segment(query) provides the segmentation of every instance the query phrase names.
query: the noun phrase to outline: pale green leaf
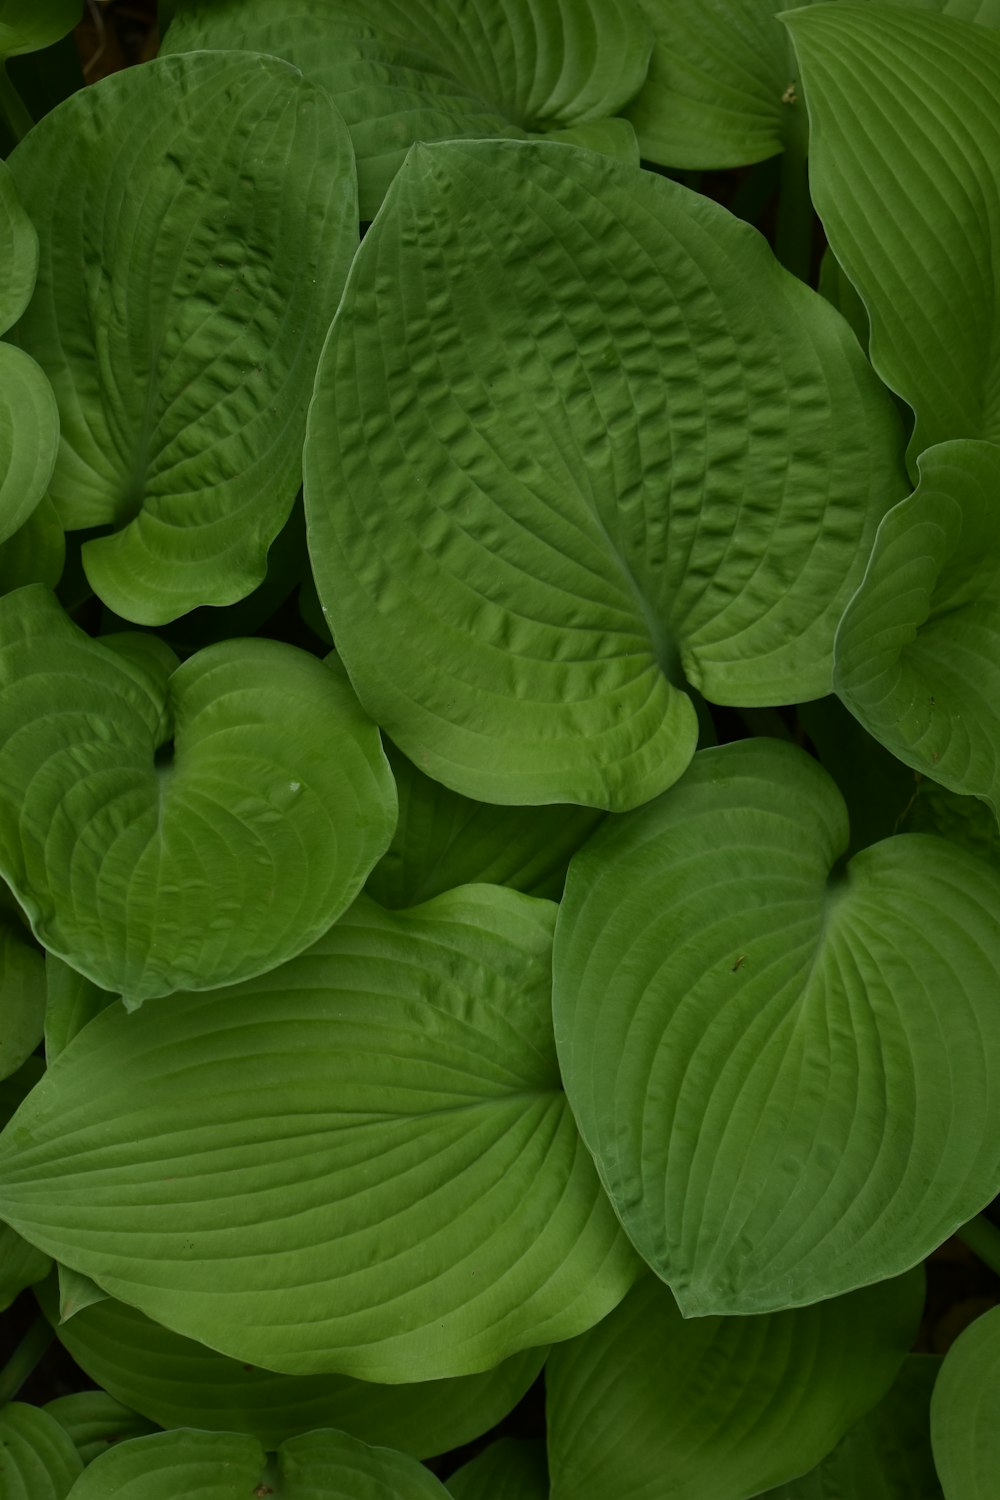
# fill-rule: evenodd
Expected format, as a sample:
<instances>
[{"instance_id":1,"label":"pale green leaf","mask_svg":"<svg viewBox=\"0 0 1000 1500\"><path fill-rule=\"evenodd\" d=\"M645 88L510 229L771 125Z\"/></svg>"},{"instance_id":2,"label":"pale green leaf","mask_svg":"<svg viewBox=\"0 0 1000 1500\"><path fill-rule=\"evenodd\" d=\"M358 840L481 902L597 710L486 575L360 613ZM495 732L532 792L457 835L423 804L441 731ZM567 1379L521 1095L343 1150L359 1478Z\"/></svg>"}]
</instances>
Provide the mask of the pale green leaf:
<instances>
[{"instance_id":1,"label":"pale green leaf","mask_svg":"<svg viewBox=\"0 0 1000 1500\"><path fill-rule=\"evenodd\" d=\"M21 1403L12 1402L0 1408L0 1495L5 1500L65 1500L83 1467L72 1440L56 1420L40 1408Z\"/></svg>"},{"instance_id":2,"label":"pale green leaf","mask_svg":"<svg viewBox=\"0 0 1000 1500\"><path fill-rule=\"evenodd\" d=\"M936 1474L930 1444L929 1403L941 1360L929 1355L909 1355L905 1361L893 1386L878 1406L854 1425L816 1469L768 1493L764 1500L942 1500L941 1487Z\"/></svg>"},{"instance_id":3,"label":"pale green leaf","mask_svg":"<svg viewBox=\"0 0 1000 1500\"><path fill-rule=\"evenodd\" d=\"M18 197L10 170L5 162L0 161L0 265L2 272L0 283L0 334L6 333L22 314L29 301L35 283L38 260L38 241L36 232ZM3 36L3 23L0 19L0 44ZM0 0L0 18L4 15Z\"/></svg>"},{"instance_id":4,"label":"pale green leaf","mask_svg":"<svg viewBox=\"0 0 1000 1500\"><path fill-rule=\"evenodd\" d=\"M574 802L620 810L647 800L683 773L699 732L687 682L712 702L750 706L804 699L830 690L834 625L860 578L879 516L900 492L897 420L847 326L819 296L781 270L759 234L714 204L668 181L584 151L542 143L484 142L415 147L361 248L321 362L305 446L306 505L314 572L333 635L363 704L419 768L463 795L498 803Z\"/></svg>"},{"instance_id":5,"label":"pale green leaf","mask_svg":"<svg viewBox=\"0 0 1000 1500\"><path fill-rule=\"evenodd\" d=\"M569 859L604 817L598 810L560 804L538 808L513 808L474 802L429 779L389 743L386 747L399 798L399 817L391 845L366 882L366 891L382 905L392 909L415 905L464 883L506 884L527 894L559 900Z\"/></svg>"},{"instance_id":6,"label":"pale green leaf","mask_svg":"<svg viewBox=\"0 0 1000 1500\"><path fill-rule=\"evenodd\" d=\"M1000 1129L1000 924L1000 876L981 859L940 839L914 833L883 840L842 863L849 836L843 798L816 762L788 743L755 739L701 752L682 782L650 806L604 825L571 863L557 929L554 959L554 1013L560 1065L570 1103L626 1229L644 1258L672 1286L685 1315L764 1312L808 1303L886 1278L920 1261L1000 1190L995 1140Z\"/></svg>"},{"instance_id":7,"label":"pale green leaf","mask_svg":"<svg viewBox=\"0 0 1000 1500\"><path fill-rule=\"evenodd\" d=\"M108 1299L83 1310L68 1324L56 1325L55 1333L79 1366L94 1380L125 1404L165 1427L187 1426L249 1433L269 1451L286 1438L318 1427L337 1426L372 1444L392 1447L424 1459L474 1440L508 1414L537 1377L547 1350L527 1350L481 1374L413 1384L381 1385L335 1375L285 1376L223 1356L202 1344L175 1334L123 1303ZM37 1293L46 1313L55 1321L58 1309L49 1287Z\"/></svg>"},{"instance_id":8,"label":"pale green leaf","mask_svg":"<svg viewBox=\"0 0 1000 1500\"><path fill-rule=\"evenodd\" d=\"M85 1465L112 1446L126 1439L146 1435L156 1430L154 1425L101 1390L87 1390L54 1399L44 1406L45 1412L56 1419L69 1435Z\"/></svg>"},{"instance_id":9,"label":"pale green leaf","mask_svg":"<svg viewBox=\"0 0 1000 1500\"><path fill-rule=\"evenodd\" d=\"M549 1500L549 1485L544 1445L540 1441L522 1440L507 1437L495 1442L448 1478L447 1487L454 1500Z\"/></svg>"},{"instance_id":10,"label":"pale green leaf","mask_svg":"<svg viewBox=\"0 0 1000 1500\"><path fill-rule=\"evenodd\" d=\"M630 100L645 79L651 44L649 29L636 0L297 0L277 13L271 0L216 0L210 5L182 0L164 43L164 52L237 47L284 56L330 92L350 128L358 163L361 217L373 218L410 145L416 141L570 132L577 142L609 154L634 156L634 135L625 122L609 120Z\"/></svg>"},{"instance_id":11,"label":"pale green leaf","mask_svg":"<svg viewBox=\"0 0 1000 1500\"><path fill-rule=\"evenodd\" d=\"M1000 490L1000 445L964 440L941 444L919 456L920 481L915 493L897 505L882 521L864 580L847 609L837 634L835 677L836 692L865 728L899 759L953 791L981 797L1000 814L1000 538L997 533L997 501Z\"/></svg>"},{"instance_id":12,"label":"pale green leaf","mask_svg":"<svg viewBox=\"0 0 1000 1500\"><path fill-rule=\"evenodd\" d=\"M58 403L63 435L50 493L68 529L112 524L114 532L84 544L86 573L100 597L124 618L161 624L201 604L225 605L247 596L265 575L267 549L287 518L298 487L305 411L320 348L358 241L353 157L346 127L325 92L277 59L232 53L165 58L126 70L75 94L39 122L9 158L15 185L39 233L40 261L35 297L12 335L49 375Z\"/></svg>"},{"instance_id":13,"label":"pale green leaf","mask_svg":"<svg viewBox=\"0 0 1000 1500\"><path fill-rule=\"evenodd\" d=\"M11 538L27 521L44 496L55 465L59 441L59 415L51 386L36 362L19 348L7 343L0 343L0 545Z\"/></svg>"},{"instance_id":14,"label":"pale green leaf","mask_svg":"<svg viewBox=\"0 0 1000 1500\"><path fill-rule=\"evenodd\" d=\"M834 253L857 288L871 318L871 358L876 370L916 411L913 456L943 440L962 437L1000 439L1000 79L1000 36L992 29L913 7L837 4L804 8L786 14L802 72L810 119L810 180L813 197Z\"/></svg>"},{"instance_id":15,"label":"pale green leaf","mask_svg":"<svg viewBox=\"0 0 1000 1500\"><path fill-rule=\"evenodd\" d=\"M1000 1308L995 1308L975 1320L956 1340L945 1357L931 1400L931 1438L934 1458L946 1500L994 1500L1000 1463Z\"/></svg>"},{"instance_id":16,"label":"pale green leaf","mask_svg":"<svg viewBox=\"0 0 1000 1500\"><path fill-rule=\"evenodd\" d=\"M484 1371L511 1354L581 1332L621 1300L638 1268L580 1140L560 1085L552 1036L550 1000L553 905L500 887L468 886L405 913L387 913L364 897L308 952L261 978L209 994L177 995L132 1014L110 1006L70 1042L0 1138L0 1214L28 1239L161 1323L239 1359L293 1374L336 1372L396 1383Z\"/></svg>"},{"instance_id":17,"label":"pale green leaf","mask_svg":"<svg viewBox=\"0 0 1000 1500\"><path fill-rule=\"evenodd\" d=\"M670 1291L651 1275L644 1278L614 1312L592 1331L553 1350L547 1370L549 1453L553 1500L742 1500L812 1467L888 1390L914 1337L923 1305L923 1275L915 1271L893 1281L810 1306L756 1317L682 1317Z\"/></svg>"},{"instance_id":18,"label":"pale green leaf","mask_svg":"<svg viewBox=\"0 0 1000 1500\"><path fill-rule=\"evenodd\" d=\"M269 639L224 642L208 647L171 672L172 654L151 636L130 635L94 641L70 621L47 590L32 587L0 599L0 866L46 947L131 1006L181 987L208 989L273 967L311 943L349 904L390 839L397 811L394 786L375 726L366 719L343 678L303 651Z\"/></svg>"}]
</instances>

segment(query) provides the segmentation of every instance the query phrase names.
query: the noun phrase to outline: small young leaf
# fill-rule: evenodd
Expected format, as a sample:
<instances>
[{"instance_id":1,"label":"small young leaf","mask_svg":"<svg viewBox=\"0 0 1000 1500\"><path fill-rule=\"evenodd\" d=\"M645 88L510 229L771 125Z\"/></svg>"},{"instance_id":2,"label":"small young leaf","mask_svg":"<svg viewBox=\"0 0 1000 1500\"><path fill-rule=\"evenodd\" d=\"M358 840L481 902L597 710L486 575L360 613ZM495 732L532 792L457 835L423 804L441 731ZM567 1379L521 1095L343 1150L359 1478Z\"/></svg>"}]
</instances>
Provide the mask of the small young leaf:
<instances>
[{"instance_id":1,"label":"small young leaf","mask_svg":"<svg viewBox=\"0 0 1000 1500\"><path fill-rule=\"evenodd\" d=\"M923 1275L915 1270L892 1281L806 1307L755 1317L682 1317L668 1289L652 1275L644 1278L609 1317L587 1334L553 1349L547 1370L549 1453L553 1500L741 1500L812 1467L889 1389L916 1331L923 1304Z\"/></svg>"},{"instance_id":2,"label":"small young leaf","mask_svg":"<svg viewBox=\"0 0 1000 1500\"><path fill-rule=\"evenodd\" d=\"M918 834L889 838L842 862L849 836L844 804L833 783L811 758L787 743L754 739L699 753L684 779L655 803L603 826L571 863L554 942L554 1010L557 1045L567 1096L624 1225L643 1258L670 1284L685 1315L757 1313L809 1303L894 1275L919 1261L1000 1191L995 1141L1000 1133L1000 876L985 861L940 839Z\"/></svg>"},{"instance_id":3,"label":"small young leaf","mask_svg":"<svg viewBox=\"0 0 1000 1500\"><path fill-rule=\"evenodd\" d=\"M268 639L219 642L171 671L175 658L152 636L127 635L94 641L70 621L47 590L31 587L0 600L0 865L45 946L131 1006L181 987L211 988L273 967L314 940L349 904L390 839L397 815L394 784L377 735L343 678L303 651Z\"/></svg>"},{"instance_id":4,"label":"small young leaf","mask_svg":"<svg viewBox=\"0 0 1000 1500\"><path fill-rule=\"evenodd\" d=\"M995 1500L1000 1461L1000 1307L976 1319L956 1340L945 1357L931 1400L931 1436L934 1458L946 1500Z\"/></svg>"}]
</instances>

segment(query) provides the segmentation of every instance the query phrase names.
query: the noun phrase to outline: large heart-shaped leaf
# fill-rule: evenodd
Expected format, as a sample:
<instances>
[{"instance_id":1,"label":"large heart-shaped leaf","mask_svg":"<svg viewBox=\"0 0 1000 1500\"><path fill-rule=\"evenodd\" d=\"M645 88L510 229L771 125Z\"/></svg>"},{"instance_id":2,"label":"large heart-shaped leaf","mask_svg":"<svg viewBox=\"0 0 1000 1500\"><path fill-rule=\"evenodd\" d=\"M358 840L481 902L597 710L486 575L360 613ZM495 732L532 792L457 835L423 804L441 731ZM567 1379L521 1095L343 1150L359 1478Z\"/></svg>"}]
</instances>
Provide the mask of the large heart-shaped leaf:
<instances>
[{"instance_id":1,"label":"large heart-shaped leaf","mask_svg":"<svg viewBox=\"0 0 1000 1500\"><path fill-rule=\"evenodd\" d=\"M115 532L86 542L83 559L94 590L121 616L144 623L163 623L201 604L225 605L246 596L264 577L267 547L284 524L297 490L306 405L321 343L339 298L357 238L354 159L346 127L325 92L276 59L229 52L167 58L127 70L73 96L37 124L9 159L16 187L40 235L40 265L36 292L13 337L46 371L56 392L63 437L50 492L68 529L110 525Z\"/></svg>"},{"instance_id":2,"label":"large heart-shaped leaf","mask_svg":"<svg viewBox=\"0 0 1000 1500\"><path fill-rule=\"evenodd\" d=\"M48 590L33 586L0 599L0 866L45 946L131 1006L181 987L208 989L273 967L312 942L349 904L390 839L395 820L395 791L376 729L360 710L344 678L304 652L272 640L230 641L207 648L173 670L175 658L151 636L123 636L95 642L69 620Z\"/></svg>"},{"instance_id":3,"label":"large heart-shaped leaf","mask_svg":"<svg viewBox=\"0 0 1000 1500\"><path fill-rule=\"evenodd\" d=\"M931 1435L934 1458L946 1500L994 1500L1000 1460L1000 1308L995 1308L975 1320L948 1350L931 1399Z\"/></svg>"},{"instance_id":4,"label":"large heart-shaped leaf","mask_svg":"<svg viewBox=\"0 0 1000 1500\"><path fill-rule=\"evenodd\" d=\"M65 1500L83 1466L73 1442L55 1418L37 1407L13 1401L0 1408L0 1493L4 1500Z\"/></svg>"},{"instance_id":5,"label":"large heart-shaped leaf","mask_svg":"<svg viewBox=\"0 0 1000 1500\"><path fill-rule=\"evenodd\" d=\"M923 1276L915 1271L892 1281L812 1306L756 1317L683 1319L671 1294L655 1277L645 1277L611 1315L586 1335L554 1348L546 1371L552 1500L604 1500L611 1494L623 1500L742 1500L810 1468L889 1389L915 1333L923 1306Z\"/></svg>"},{"instance_id":6,"label":"large heart-shaped leaf","mask_svg":"<svg viewBox=\"0 0 1000 1500\"><path fill-rule=\"evenodd\" d=\"M802 8L786 15L803 75L811 125L810 174L813 196L833 250L861 294L871 320L871 359L884 380L915 409L914 455L943 440L963 437L1000 439L1000 111L1000 35L991 29L910 6L837 4Z\"/></svg>"},{"instance_id":7,"label":"large heart-shaped leaf","mask_svg":"<svg viewBox=\"0 0 1000 1500\"><path fill-rule=\"evenodd\" d=\"M61 1343L91 1378L127 1405L166 1427L192 1426L251 1434L270 1451L282 1440L317 1427L337 1426L372 1444L393 1447L420 1459L472 1442L508 1414L537 1377L547 1350L529 1349L480 1374L412 1384L381 1385L337 1375L282 1376L228 1357L160 1326L134 1308L109 1298L85 1309L54 1329ZM41 1287L37 1296L54 1323L59 1311L52 1287Z\"/></svg>"},{"instance_id":8,"label":"large heart-shaped leaf","mask_svg":"<svg viewBox=\"0 0 1000 1500\"><path fill-rule=\"evenodd\" d=\"M829 689L834 626L862 572L878 517L899 491L896 418L847 327L820 297L783 272L756 231L678 185L590 154L544 143L482 142L415 148L362 247L321 363L305 447L306 499L313 567L338 647L364 704L417 766L463 795L498 803L576 802L620 810L645 801L680 776L695 748L698 724L685 679L715 702L754 705L818 696Z\"/></svg>"},{"instance_id":9,"label":"large heart-shaped leaf","mask_svg":"<svg viewBox=\"0 0 1000 1500\"><path fill-rule=\"evenodd\" d=\"M787 743L756 739L701 752L682 782L649 807L604 825L571 863L554 946L554 1009L559 1059L569 1100L625 1227L645 1260L672 1286L685 1315L763 1312L815 1301L894 1274L916 1263L1000 1191L996 1141L1000 1125L1000 924L1000 877L986 862L940 839L915 833L887 839L842 862L849 836L844 804L834 784L813 760Z\"/></svg>"},{"instance_id":10,"label":"large heart-shaped leaf","mask_svg":"<svg viewBox=\"0 0 1000 1500\"><path fill-rule=\"evenodd\" d=\"M645 79L651 44L649 29L636 0L295 0L276 13L272 0L182 0L164 43L165 52L237 47L286 57L331 93L349 126L357 155L362 219L373 218L412 141L572 132L577 141L617 155L634 132L624 121L608 119L630 100Z\"/></svg>"},{"instance_id":11,"label":"large heart-shaped leaf","mask_svg":"<svg viewBox=\"0 0 1000 1500\"><path fill-rule=\"evenodd\" d=\"M997 534L997 503L1000 492L1000 445L966 440L940 444L919 457L920 484L914 494L893 508L881 524L866 575L839 628L836 645L835 687L839 695L869 732L905 763L956 792L980 796L1000 815L1000 539Z\"/></svg>"},{"instance_id":12,"label":"large heart-shaped leaf","mask_svg":"<svg viewBox=\"0 0 1000 1500\"><path fill-rule=\"evenodd\" d=\"M932 1456L929 1429L929 1403L941 1360L935 1356L909 1355L905 1361L895 1382L885 1398L866 1416L854 1425L821 1463L807 1474L768 1493L764 1500L885 1500L943 1500Z\"/></svg>"},{"instance_id":13,"label":"large heart-shaped leaf","mask_svg":"<svg viewBox=\"0 0 1000 1500\"><path fill-rule=\"evenodd\" d=\"M618 1302L636 1275L636 1261L605 1198L559 1085L550 1014L552 905L500 887L468 886L405 913L392 914L363 897L310 951L262 978L205 995L179 995L134 1014L110 1006L64 1049L0 1139L0 1215L41 1247L158 1321L244 1361L297 1375L331 1371L394 1383L478 1372L517 1352L583 1331Z\"/></svg>"},{"instance_id":14,"label":"large heart-shaped leaf","mask_svg":"<svg viewBox=\"0 0 1000 1500\"><path fill-rule=\"evenodd\" d=\"M255 1439L239 1434L211 1433L188 1429L154 1434L126 1441L94 1460L70 1491L68 1500L176 1500L180 1494L202 1500L246 1500L252 1496L280 1495L283 1500L411 1500L447 1500L447 1492L431 1474L412 1459L388 1449L371 1447L342 1432L316 1431L285 1442L270 1459Z\"/></svg>"}]
</instances>

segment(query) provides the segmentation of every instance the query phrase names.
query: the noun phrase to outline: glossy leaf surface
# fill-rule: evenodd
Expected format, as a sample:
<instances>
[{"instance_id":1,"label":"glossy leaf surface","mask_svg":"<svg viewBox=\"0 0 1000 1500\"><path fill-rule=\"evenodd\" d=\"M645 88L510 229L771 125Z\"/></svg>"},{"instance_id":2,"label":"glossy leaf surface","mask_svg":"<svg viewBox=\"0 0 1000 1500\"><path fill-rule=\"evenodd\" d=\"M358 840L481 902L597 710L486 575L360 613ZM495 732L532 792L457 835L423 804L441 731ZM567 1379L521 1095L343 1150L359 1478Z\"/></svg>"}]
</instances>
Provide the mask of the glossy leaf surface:
<instances>
[{"instance_id":1,"label":"glossy leaf surface","mask_svg":"<svg viewBox=\"0 0 1000 1500\"><path fill-rule=\"evenodd\" d=\"M0 600L0 865L46 947L131 1005L181 987L210 988L273 967L317 937L349 904L390 839L396 812L394 787L376 730L361 711L343 677L301 650L265 639L218 643L175 667L175 657L151 636L125 635L94 641L69 620L49 593L38 587Z\"/></svg>"},{"instance_id":2,"label":"glossy leaf surface","mask_svg":"<svg viewBox=\"0 0 1000 1500\"><path fill-rule=\"evenodd\" d=\"M683 1319L668 1289L647 1275L611 1315L590 1332L553 1350L547 1370L551 1500L603 1500L612 1493L624 1500L741 1500L813 1466L849 1427L882 1397L893 1381L918 1324L923 1300L923 1276L914 1271L896 1280L811 1306L757 1317Z\"/></svg>"},{"instance_id":3,"label":"glossy leaf surface","mask_svg":"<svg viewBox=\"0 0 1000 1500\"><path fill-rule=\"evenodd\" d=\"M201 604L225 605L246 596L264 577L267 548L286 520L298 486L305 411L320 346L343 286L357 236L354 166L349 135L327 95L283 62L231 52L161 59L77 93L37 124L9 159L16 187L40 235L40 266L35 296L13 335L44 369L56 391L63 436L50 493L68 529L111 524L114 533L86 542L83 559L93 588L120 616L146 624L161 624Z\"/></svg>"},{"instance_id":4,"label":"glossy leaf surface","mask_svg":"<svg viewBox=\"0 0 1000 1500\"><path fill-rule=\"evenodd\" d=\"M550 1025L552 905L499 887L469 886L406 913L390 915L363 897L311 950L269 975L213 993L175 996L132 1015L111 1006L67 1045L0 1139L0 1214L30 1240L158 1321L242 1360L297 1375L329 1371L396 1383L484 1371L507 1356L582 1331L617 1304L638 1270L576 1130L560 1086Z\"/></svg>"},{"instance_id":5,"label":"glossy leaf surface","mask_svg":"<svg viewBox=\"0 0 1000 1500\"><path fill-rule=\"evenodd\" d=\"M756 740L701 752L683 781L652 805L602 828L571 864L554 947L554 1014L562 1075L572 1107L627 1231L642 1255L672 1287L686 1315L765 1312L815 1301L892 1275L919 1261L1000 1190L994 1138L999 1069L1000 877L981 860L942 840L915 834L887 839L840 863L849 838L844 802L826 774L805 753L778 741Z\"/></svg>"},{"instance_id":6,"label":"glossy leaf surface","mask_svg":"<svg viewBox=\"0 0 1000 1500\"><path fill-rule=\"evenodd\" d=\"M305 446L306 500L314 572L338 648L364 705L419 768L463 795L500 803L572 802L621 810L645 801L680 776L695 748L698 724L686 681L715 703L775 704L829 690L834 625L862 572L878 516L899 492L896 419L847 327L822 299L780 269L759 235L718 207L664 179L547 143L478 142L415 148L361 249L321 363Z\"/></svg>"}]
</instances>

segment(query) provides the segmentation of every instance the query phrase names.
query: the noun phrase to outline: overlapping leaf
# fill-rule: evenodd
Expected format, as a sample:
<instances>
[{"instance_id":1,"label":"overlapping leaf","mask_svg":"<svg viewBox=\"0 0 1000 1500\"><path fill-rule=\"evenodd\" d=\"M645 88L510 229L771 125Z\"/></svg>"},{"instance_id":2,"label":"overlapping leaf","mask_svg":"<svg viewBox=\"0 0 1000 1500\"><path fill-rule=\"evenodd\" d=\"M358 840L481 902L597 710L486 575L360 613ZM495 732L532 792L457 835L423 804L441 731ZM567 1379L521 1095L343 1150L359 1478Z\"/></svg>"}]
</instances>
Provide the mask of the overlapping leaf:
<instances>
[{"instance_id":1,"label":"overlapping leaf","mask_svg":"<svg viewBox=\"0 0 1000 1500\"><path fill-rule=\"evenodd\" d=\"M147 1435L156 1430L155 1426L140 1415L124 1406L103 1390L88 1390L53 1399L46 1404L44 1411L60 1423L73 1442L85 1466L111 1446L129 1438Z\"/></svg>"},{"instance_id":2,"label":"overlapping leaf","mask_svg":"<svg viewBox=\"0 0 1000 1500\"><path fill-rule=\"evenodd\" d=\"M40 1408L12 1401L0 1409L0 1493L4 1500L66 1500L83 1466L72 1440L56 1420Z\"/></svg>"},{"instance_id":3,"label":"overlapping leaf","mask_svg":"<svg viewBox=\"0 0 1000 1500\"><path fill-rule=\"evenodd\" d=\"M1000 542L996 533L1000 487L1000 445L968 440L941 444L919 457L919 488L883 519L864 581L846 612L837 636L835 682L838 694L870 733L906 764L957 792L982 797L1000 814Z\"/></svg>"},{"instance_id":4,"label":"overlapping leaf","mask_svg":"<svg viewBox=\"0 0 1000 1500\"><path fill-rule=\"evenodd\" d=\"M931 1395L941 1361L930 1355L908 1355L890 1392L868 1415L855 1424L816 1469L768 1493L764 1500L881 1500L942 1500L941 1487L936 1474L930 1445L929 1410Z\"/></svg>"},{"instance_id":5,"label":"overlapping leaf","mask_svg":"<svg viewBox=\"0 0 1000 1500\"><path fill-rule=\"evenodd\" d=\"M42 6L34 0L0 0L0 59L44 48L57 41L71 30L81 18L82 8L79 0L46 0Z\"/></svg>"},{"instance_id":6,"label":"overlapping leaf","mask_svg":"<svg viewBox=\"0 0 1000 1500\"><path fill-rule=\"evenodd\" d=\"M207 648L174 670L175 658L151 636L122 635L95 642L73 624L46 590L32 587L0 599L0 865L45 946L131 1005L181 987L204 989L263 971L306 947L348 905L388 843L395 820L395 791L377 731L361 712L344 678L301 650L270 640L230 641Z\"/></svg>"},{"instance_id":7,"label":"overlapping leaf","mask_svg":"<svg viewBox=\"0 0 1000 1500\"><path fill-rule=\"evenodd\" d=\"M510 1354L582 1331L616 1305L637 1269L578 1134L560 1087L551 1032L550 953L554 906L499 887L469 886L407 913L388 914L363 897L310 951L262 978L205 995L179 995L130 1016L115 1006L98 1015L62 1052L2 1136L0 1215L37 1244L158 1321L244 1361L295 1374L331 1371L395 1383L484 1371Z\"/></svg>"},{"instance_id":8,"label":"overlapping leaf","mask_svg":"<svg viewBox=\"0 0 1000 1500\"><path fill-rule=\"evenodd\" d=\"M167 1428L188 1426L249 1433L270 1450L286 1438L318 1427L337 1426L372 1444L393 1447L418 1458L429 1457L472 1441L509 1414L539 1373L547 1350L529 1349L480 1374L414 1384L380 1385L335 1375L278 1375L219 1354L204 1345L174 1333L115 1299L106 1299L56 1327L57 1336L82 1370L119 1400ZM48 1315L54 1320L59 1313L51 1289L43 1287L38 1294Z\"/></svg>"},{"instance_id":9,"label":"overlapping leaf","mask_svg":"<svg viewBox=\"0 0 1000 1500\"><path fill-rule=\"evenodd\" d=\"M84 564L95 590L119 615L145 623L163 623L201 604L225 605L246 596L264 576L267 547L283 526L298 487L305 411L319 349L343 286L357 236L354 161L345 125L325 92L277 59L230 53L161 59L77 93L37 124L9 159L16 186L40 236L39 285L14 335L54 384L63 436L50 493L67 528L110 525L114 532L85 543Z\"/></svg>"},{"instance_id":10,"label":"overlapping leaf","mask_svg":"<svg viewBox=\"0 0 1000 1500\"><path fill-rule=\"evenodd\" d=\"M741 1500L811 1467L889 1390L917 1327L923 1302L923 1274L912 1272L893 1281L812 1306L756 1317L683 1319L670 1292L652 1276L645 1277L614 1312L592 1331L553 1350L547 1371L551 1500L605 1500L611 1493L623 1500Z\"/></svg>"},{"instance_id":11,"label":"overlapping leaf","mask_svg":"<svg viewBox=\"0 0 1000 1500\"><path fill-rule=\"evenodd\" d=\"M804 79L811 126L810 169L813 196L834 252L860 293L871 319L871 356L877 372L917 413L912 455L940 441L964 437L1000 440L1000 113L1000 35L994 30L911 6L835 4L802 8L786 15Z\"/></svg>"},{"instance_id":12,"label":"overlapping leaf","mask_svg":"<svg viewBox=\"0 0 1000 1500\"><path fill-rule=\"evenodd\" d=\"M383 0L296 0L277 13L269 0L216 0L209 6L189 0L179 6L164 43L165 52L238 47L287 57L331 93L350 128L357 157L362 218L372 219L413 141L570 132L577 142L616 155L635 151L634 134L625 120L610 120L632 97L645 79L650 51L650 31L636 0Z\"/></svg>"},{"instance_id":13,"label":"overlapping leaf","mask_svg":"<svg viewBox=\"0 0 1000 1500\"><path fill-rule=\"evenodd\" d=\"M5 1310L24 1289L45 1277L51 1265L50 1258L25 1240L8 1225L0 1223L0 1311ZM4 1126L42 1074L44 1066L39 1058L31 1056L17 1073L0 1081L0 1126Z\"/></svg>"},{"instance_id":14,"label":"overlapping leaf","mask_svg":"<svg viewBox=\"0 0 1000 1500\"><path fill-rule=\"evenodd\" d=\"M778 741L755 740L700 753L683 781L654 804L602 827L571 864L554 947L554 1005L557 1045L567 1095L623 1222L640 1253L673 1288L685 1315L762 1312L808 1303L893 1275L920 1260L1000 1190L995 1138L1000 1126L1000 926L1000 877L986 862L942 840L916 833L883 840L841 864L850 837L842 798L824 772L801 751Z\"/></svg>"},{"instance_id":15,"label":"overlapping leaf","mask_svg":"<svg viewBox=\"0 0 1000 1500\"><path fill-rule=\"evenodd\" d=\"M447 1492L428 1471L408 1457L383 1448L372 1448L340 1431L317 1431L285 1442L270 1459L255 1441L245 1435L183 1430L156 1434L126 1441L93 1461L69 1493L69 1500L174 1500L181 1494L203 1500L244 1500L250 1496L280 1495L283 1500L389 1500L446 1500Z\"/></svg>"},{"instance_id":16,"label":"overlapping leaf","mask_svg":"<svg viewBox=\"0 0 1000 1500\"><path fill-rule=\"evenodd\" d=\"M549 1500L549 1487L544 1445L539 1441L505 1437L496 1441L449 1477L447 1488L454 1500Z\"/></svg>"},{"instance_id":17,"label":"overlapping leaf","mask_svg":"<svg viewBox=\"0 0 1000 1500\"><path fill-rule=\"evenodd\" d=\"M931 1435L934 1458L946 1500L993 1500L1000 1458L1000 1307L976 1319L959 1337L947 1353L931 1399Z\"/></svg>"},{"instance_id":18,"label":"overlapping leaf","mask_svg":"<svg viewBox=\"0 0 1000 1500\"><path fill-rule=\"evenodd\" d=\"M42 954L32 942L21 913L6 887L0 881L0 1080L17 1072L35 1050L42 1038L46 1005L45 965Z\"/></svg>"},{"instance_id":19,"label":"overlapping leaf","mask_svg":"<svg viewBox=\"0 0 1000 1500\"><path fill-rule=\"evenodd\" d=\"M565 800L620 810L645 801L681 775L695 748L697 724L685 679L712 701L748 705L812 697L829 690L834 623L860 577L878 516L899 492L896 419L847 327L819 297L781 271L759 235L715 205L661 178L546 143L479 142L415 148L361 249L321 364L306 443L306 501L314 572L335 638L362 701L416 765L453 789L484 801L531 804Z\"/></svg>"},{"instance_id":20,"label":"overlapping leaf","mask_svg":"<svg viewBox=\"0 0 1000 1500\"><path fill-rule=\"evenodd\" d=\"M54 507L47 497L43 497L27 519L5 542L0 543L0 596L31 583L41 583L50 588L55 588L62 575L65 559L65 538Z\"/></svg>"}]
</instances>

